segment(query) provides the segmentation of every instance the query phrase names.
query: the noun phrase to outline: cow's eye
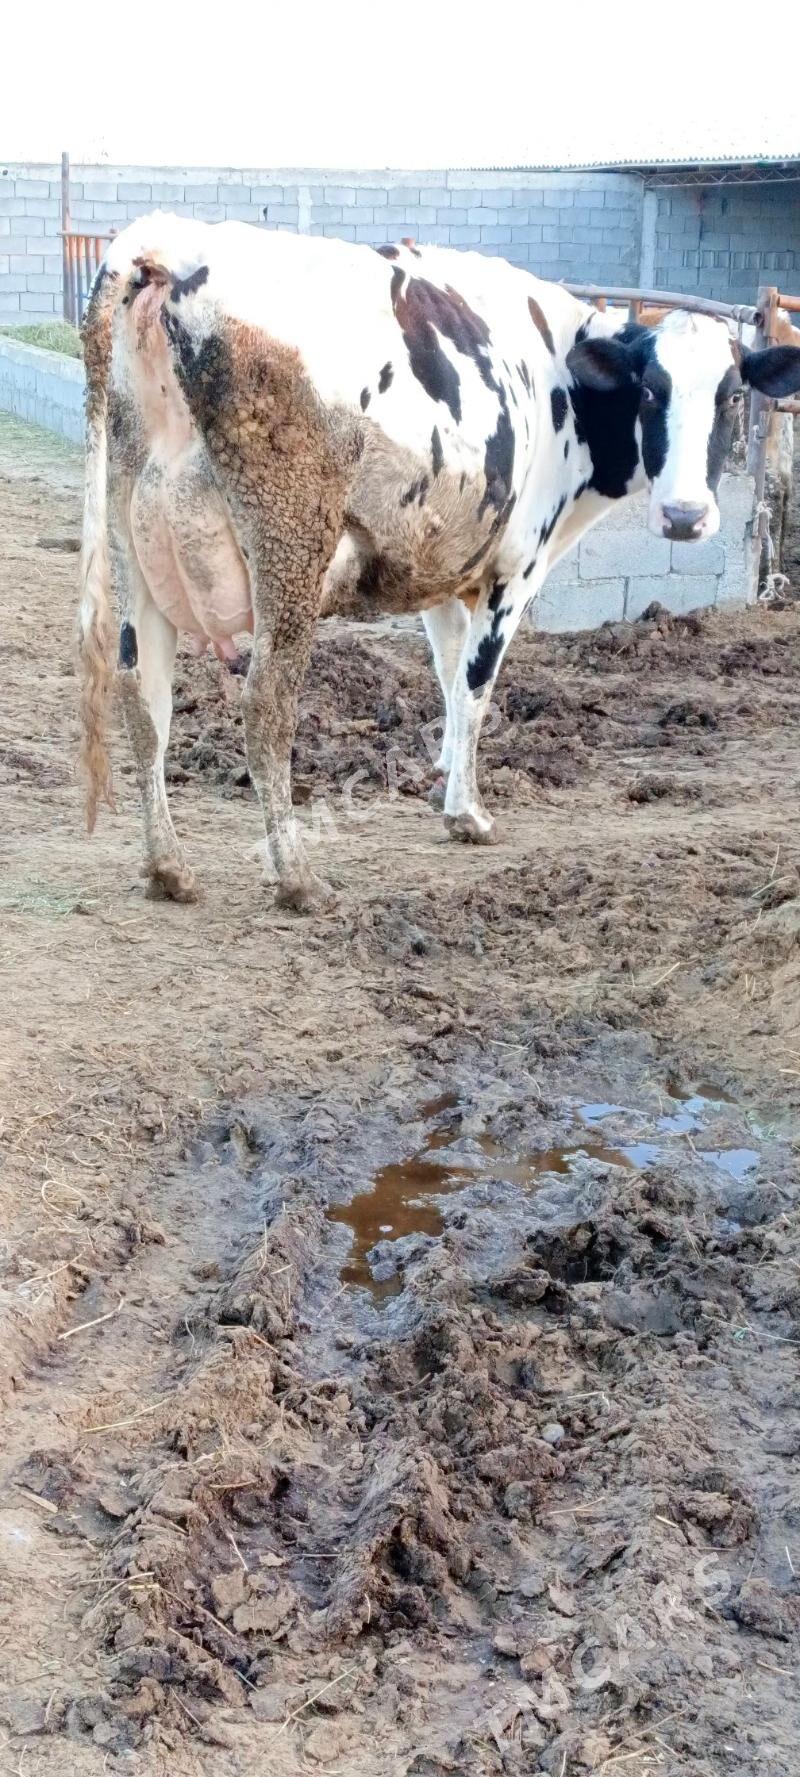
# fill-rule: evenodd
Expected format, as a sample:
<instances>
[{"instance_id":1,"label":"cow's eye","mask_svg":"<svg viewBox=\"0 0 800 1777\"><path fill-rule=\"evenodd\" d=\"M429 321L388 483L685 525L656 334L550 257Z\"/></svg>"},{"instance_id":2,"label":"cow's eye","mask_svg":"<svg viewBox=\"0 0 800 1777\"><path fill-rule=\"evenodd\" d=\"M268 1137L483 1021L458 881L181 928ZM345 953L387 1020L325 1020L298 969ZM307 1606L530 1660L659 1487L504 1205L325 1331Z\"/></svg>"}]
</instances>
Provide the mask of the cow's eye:
<instances>
[{"instance_id":1,"label":"cow's eye","mask_svg":"<svg viewBox=\"0 0 800 1777\"><path fill-rule=\"evenodd\" d=\"M648 386L643 386L641 393L641 406L651 406L655 404L656 398L652 390Z\"/></svg>"},{"instance_id":2,"label":"cow's eye","mask_svg":"<svg viewBox=\"0 0 800 1777\"><path fill-rule=\"evenodd\" d=\"M733 392L729 398L728 405L735 408L741 406L743 402L744 396L743 390L738 390Z\"/></svg>"}]
</instances>

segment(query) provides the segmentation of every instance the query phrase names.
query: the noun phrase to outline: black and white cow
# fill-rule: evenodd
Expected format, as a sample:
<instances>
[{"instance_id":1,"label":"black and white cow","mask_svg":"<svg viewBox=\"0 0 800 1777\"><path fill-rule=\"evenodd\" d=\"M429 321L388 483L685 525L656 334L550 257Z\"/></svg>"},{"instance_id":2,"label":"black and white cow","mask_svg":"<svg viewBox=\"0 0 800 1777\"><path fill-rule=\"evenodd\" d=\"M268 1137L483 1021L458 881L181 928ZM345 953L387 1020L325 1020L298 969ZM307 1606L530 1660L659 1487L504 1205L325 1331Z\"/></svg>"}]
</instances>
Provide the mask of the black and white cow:
<instances>
[{"instance_id":1,"label":"black and white cow","mask_svg":"<svg viewBox=\"0 0 800 1777\"><path fill-rule=\"evenodd\" d=\"M95 284L83 333L87 379L87 470L81 620L84 673L84 743L91 825L99 798L112 796L102 720L118 644L118 677L142 795L147 873L152 891L187 899L195 893L167 808L163 769L171 712L171 679L178 632L229 654L236 633L254 630L244 709L249 768L264 809L269 854L284 901L306 907L319 895L291 812L290 761L299 692L319 614L422 611L445 698L445 821L452 837L487 842L494 832L475 783L478 736L498 668L523 613L559 556L616 501L649 485L649 524L660 536L709 538L720 523L715 493L745 381L773 395L800 387L800 351L789 347L742 354L715 320L675 312L655 329L626 326L500 260L430 247L364 247L229 224L211 226L157 214L133 224L113 241ZM122 627L110 619L112 586Z\"/></svg>"}]
</instances>

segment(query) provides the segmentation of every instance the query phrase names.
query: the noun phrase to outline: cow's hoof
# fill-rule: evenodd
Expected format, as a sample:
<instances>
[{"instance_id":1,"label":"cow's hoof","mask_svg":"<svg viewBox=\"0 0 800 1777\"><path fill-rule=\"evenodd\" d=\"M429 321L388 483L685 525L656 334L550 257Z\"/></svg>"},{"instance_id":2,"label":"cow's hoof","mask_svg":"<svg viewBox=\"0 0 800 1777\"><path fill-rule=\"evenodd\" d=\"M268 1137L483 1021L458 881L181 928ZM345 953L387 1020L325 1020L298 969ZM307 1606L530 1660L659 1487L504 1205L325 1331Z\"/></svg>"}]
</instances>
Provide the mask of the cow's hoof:
<instances>
[{"instance_id":1,"label":"cow's hoof","mask_svg":"<svg viewBox=\"0 0 800 1777\"><path fill-rule=\"evenodd\" d=\"M442 810L444 806L447 784L447 777L439 776L434 781L427 794L427 801L432 808Z\"/></svg>"},{"instance_id":2,"label":"cow's hoof","mask_svg":"<svg viewBox=\"0 0 800 1777\"><path fill-rule=\"evenodd\" d=\"M200 897L193 873L188 867L176 861L163 863L147 871L146 898L154 900L170 900L180 903L189 904L197 902Z\"/></svg>"},{"instance_id":3,"label":"cow's hoof","mask_svg":"<svg viewBox=\"0 0 800 1777\"><path fill-rule=\"evenodd\" d=\"M316 914L329 911L335 899L334 892L330 885L323 879L311 874L300 876L289 876L279 882L276 894L276 904L280 907L286 907L303 914Z\"/></svg>"},{"instance_id":4,"label":"cow's hoof","mask_svg":"<svg viewBox=\"0 0 800 1777\"><path fill-rule=\"evenodd\" d=\"M499 837L496 824L493 818L484 813L479 815L471 812L465 812L454 816L445 814L444 820L448 835L452 840L479 845L492 845L497 843Z\"/></svg>"}]
</instances>

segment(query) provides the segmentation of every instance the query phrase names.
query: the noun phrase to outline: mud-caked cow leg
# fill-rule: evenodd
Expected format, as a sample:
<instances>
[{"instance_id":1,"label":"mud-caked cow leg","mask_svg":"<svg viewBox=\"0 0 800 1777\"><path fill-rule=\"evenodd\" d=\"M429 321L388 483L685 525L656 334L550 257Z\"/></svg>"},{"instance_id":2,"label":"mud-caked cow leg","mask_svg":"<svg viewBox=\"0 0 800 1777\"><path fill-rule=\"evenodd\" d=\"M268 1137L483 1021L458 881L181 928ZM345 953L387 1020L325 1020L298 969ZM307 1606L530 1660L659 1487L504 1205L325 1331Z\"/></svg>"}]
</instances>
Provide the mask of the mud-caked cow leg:
<instances>
[{"instance_id":1,"label":"mud-caked cow leg","mask_svg":"<svg viewBox=\"0 0 800 1777\"><path fill-rule=\"evenodd\" d=\"M273 535L251 532L250 557L255 623L253 650L243 697L243 709L248 767L261 803L265 823L268 860L278 880L278 901L299 911L311 911L330 898L330 887L311 870L293 810L291 791L291 753L295 733L300 692L308 664L329 551L311 531L302 545L289 548Z\"/></svg>"},{"instance_id":2,"label":"mud-caked cow leg","mask_svg":"<svg viewBox=\"0 0 800 1777\"><path fill-rule=\"evenodd\" d=\"M477 750L481 729L500 664L537 582L526 582L520 577L505 583L498 579L482 593L475 607L456 672L451 695L453 742L453 754L445 800L445 824L452 838L480 844L493 844L497 837L494 820L483 805L477 785Z\"/></svg>"},{"instance_id":3,"label":"mud-caked cow leg","mask_svg":"<svg viewBox=\"0 0 800 1777\"><path fill-rule=\"evenodd\" d=\"M144 850L143 867L149 896L187 902L198 898L193 875L186 864L170 817L164 775L164 757L169 738L172 709L172 679L178 632L154 603L139 567L128 526L124 488L117 499L111 489L111 565L120 619L117 683L141 798Z\"/></svg>"},{"instance_id":4,"label":"mud-caked cow leg","mask_svg":"<svg viewBox=\"0 0 800 1777\"><path fill-rule=\"evenodd\" d=\"M362 441L354 421L340 411L322 409L296 352L230 318L220 322L216 315L199 351L176 306L166 319L182 387L206 442L215 478L226 502L237 539L249 569L255 638L243 702L248 767L264 813L269 861L278 877L278 901L306 911L329 899L330 890L310 869L291 805L291 755L300 693L322 600L323 580L341 536L346 496Z\"/></svg>"}]
</instances>

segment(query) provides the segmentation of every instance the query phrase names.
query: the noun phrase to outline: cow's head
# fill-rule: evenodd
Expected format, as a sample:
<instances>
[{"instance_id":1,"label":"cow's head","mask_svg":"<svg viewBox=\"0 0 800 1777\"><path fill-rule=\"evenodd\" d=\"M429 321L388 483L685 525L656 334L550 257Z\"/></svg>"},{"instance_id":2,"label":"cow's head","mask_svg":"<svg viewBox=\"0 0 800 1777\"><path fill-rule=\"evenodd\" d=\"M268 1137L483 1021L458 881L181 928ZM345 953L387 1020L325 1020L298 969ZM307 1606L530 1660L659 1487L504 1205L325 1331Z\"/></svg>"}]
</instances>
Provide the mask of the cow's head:
<instances>
[{"instance_id":1,"label":"cow's head","mask_svg":"<svg viewBox=\"0 0 800 1777\"><path fill-rule=\"evenodd\" d=\"M619 431L620 401L633 424L636 455L650 489L649 526L654 533L676 540L700 540L713 536L721 523L716 492L744 396L745 384L775 398L800 390L800 348L782 345L759 351L742 350L732 339L725 324L713 318L674 310L655 330L631 325L612 337L587 337L574 346L566 359L576 388L590 398L601 429L602 404L592 397L615 396L613 429Z\"/></svg>"}]
</instances>

